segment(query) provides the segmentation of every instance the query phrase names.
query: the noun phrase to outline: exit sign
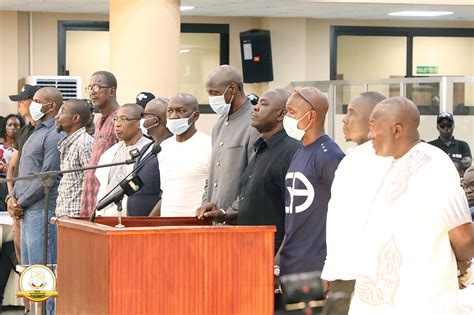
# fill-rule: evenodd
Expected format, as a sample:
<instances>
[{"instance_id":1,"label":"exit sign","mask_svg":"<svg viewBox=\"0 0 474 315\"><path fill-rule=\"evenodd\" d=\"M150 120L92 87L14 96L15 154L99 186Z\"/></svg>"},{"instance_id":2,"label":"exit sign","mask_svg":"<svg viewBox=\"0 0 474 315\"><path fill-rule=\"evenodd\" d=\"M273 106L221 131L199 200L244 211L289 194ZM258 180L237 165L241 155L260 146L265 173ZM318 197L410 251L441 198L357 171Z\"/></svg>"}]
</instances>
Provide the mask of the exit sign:
<instances>
[{"instance_id":1,"label":"exit sign","mask_svg":"<svg viewBox=\"0 0 474 315\"><path fill-rule=\"evenodd\" d=\"M423 74L427 75L438 74L438 67L436 66L417 66L416 69L416 73L419 74Z\"/></svg>"}]
</instances>

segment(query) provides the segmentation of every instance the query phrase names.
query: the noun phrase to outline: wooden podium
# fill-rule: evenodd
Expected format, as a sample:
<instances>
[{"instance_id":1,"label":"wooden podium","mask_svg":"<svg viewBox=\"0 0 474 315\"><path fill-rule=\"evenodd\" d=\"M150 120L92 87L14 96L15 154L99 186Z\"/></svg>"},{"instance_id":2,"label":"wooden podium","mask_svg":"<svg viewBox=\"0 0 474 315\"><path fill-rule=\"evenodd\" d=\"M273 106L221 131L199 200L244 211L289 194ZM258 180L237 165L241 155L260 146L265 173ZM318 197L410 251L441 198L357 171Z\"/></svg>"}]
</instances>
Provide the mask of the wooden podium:
<instances>
[{"instance_id":1,"label":"wooden podium","mask_svg":"<svg viewBox=\"0 0 474 315\"><path fill-rule=\"evenodd\" d=\"M114 228L118 218L96 217L96 223L91 223L84 219L58 219L58 287L59 296L56 300L58 314L177 314L181 315L198 314L214 314L218 315L235 314L273 314L273 280L274 226L213 226L193 218L123 217L123 223L127 228Z\"/></svg>"}]
</instances>

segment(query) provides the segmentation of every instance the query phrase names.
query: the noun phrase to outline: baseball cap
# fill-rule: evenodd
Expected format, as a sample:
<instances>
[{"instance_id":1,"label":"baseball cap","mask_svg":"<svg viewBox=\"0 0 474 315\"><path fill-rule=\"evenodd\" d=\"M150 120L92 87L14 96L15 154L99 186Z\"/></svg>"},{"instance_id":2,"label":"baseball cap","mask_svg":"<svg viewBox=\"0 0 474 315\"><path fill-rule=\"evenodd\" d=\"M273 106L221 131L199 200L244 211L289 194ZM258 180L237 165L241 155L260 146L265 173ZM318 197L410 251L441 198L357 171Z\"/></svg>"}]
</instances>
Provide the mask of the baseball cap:
<instances>
[{"instance_id":1,"label":"baseball cap","mask_svg":"<svg viewBox=\"0 0 474 315\"><path fill-rule=\"evenodd\" d=\"M9 97L11 101L20 101L29 99L33 99L34 94L41 88L40 86L36 86L28 84L25 84L17 95L10 95Z\"/></svg>"},{"instance_id":2,"label":"baseball cap","mask_svg":"<svg viewBox=\"0 0 474 315\"><path fill-rule=\"evenodd\" d=\"M155 99L155 97L152 93L148 92L140 92L136 97L136 104L141 105L139 106L145 107L148 102L153 99Z\"/></svg>"},{"instance_id":3,"label":"baseball cap","mask_svg":"<svg viewBox=\"0 0 474 315\"><path fill-rule=\"evenodd\" d=\"M447 119L454 123L454 118L452 114L448 112L442 112L438 114L437 119L437 124L439 124L443 119Z\"/></svg>"}]
</instances>

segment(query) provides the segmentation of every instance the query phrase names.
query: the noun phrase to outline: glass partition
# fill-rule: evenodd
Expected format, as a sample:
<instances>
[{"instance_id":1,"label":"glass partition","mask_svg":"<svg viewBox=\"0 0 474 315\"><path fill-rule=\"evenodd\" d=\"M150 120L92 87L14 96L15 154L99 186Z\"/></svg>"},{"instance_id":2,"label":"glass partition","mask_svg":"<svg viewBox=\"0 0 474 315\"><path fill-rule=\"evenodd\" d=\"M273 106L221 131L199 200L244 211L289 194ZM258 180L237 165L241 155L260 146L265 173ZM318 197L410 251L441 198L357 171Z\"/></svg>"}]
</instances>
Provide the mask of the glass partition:
<instances>
[{"instance_id":1,"label":"glass partition","mask_svg":"<svg viewBox=\"0 0 474 315\"><path fill-rule=\"evenodd\" d=\"M204 82L206 82L208 74L220 64L220 35L217 33L181 33L180 58L180 92L188 93L196 96L200 104L208 104L208 96L205 89Z\"/></svg>"}]
</instances>

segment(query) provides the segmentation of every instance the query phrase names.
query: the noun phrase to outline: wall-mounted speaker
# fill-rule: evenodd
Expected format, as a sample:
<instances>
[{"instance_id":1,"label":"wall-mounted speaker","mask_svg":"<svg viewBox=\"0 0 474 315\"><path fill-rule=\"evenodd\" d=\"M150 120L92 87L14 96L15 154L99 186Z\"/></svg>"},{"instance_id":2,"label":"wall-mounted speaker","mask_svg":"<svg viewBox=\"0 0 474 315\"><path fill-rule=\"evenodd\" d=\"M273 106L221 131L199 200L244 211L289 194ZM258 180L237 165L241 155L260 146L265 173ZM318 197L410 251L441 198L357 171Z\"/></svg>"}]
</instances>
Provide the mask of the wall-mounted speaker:
<instances>
[{"instance_id":1,"label":"wall-mounted speaker","mask_svg":"<svg viewBox=\"0 0 474 315\"><path fill-rule=\"evenodd\" d=\"M273 81L273 76L272 57L271 46L270 31L266 30L254 29L240 33L241 54L244 83L253 83Z\"/></svg>"}]
</instances>

